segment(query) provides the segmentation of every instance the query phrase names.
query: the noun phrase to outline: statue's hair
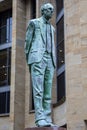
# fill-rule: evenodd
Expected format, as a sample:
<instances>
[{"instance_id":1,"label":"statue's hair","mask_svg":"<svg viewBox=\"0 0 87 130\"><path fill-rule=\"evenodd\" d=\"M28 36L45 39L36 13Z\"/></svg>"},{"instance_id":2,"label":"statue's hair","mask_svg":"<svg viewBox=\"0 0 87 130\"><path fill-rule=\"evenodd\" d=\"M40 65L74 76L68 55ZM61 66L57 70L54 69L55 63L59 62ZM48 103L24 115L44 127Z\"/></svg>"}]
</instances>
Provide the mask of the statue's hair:
<instances>
[{"instance_id":1,"label":"statue's hair","mask_svg":"<svg viewBox=\"0 0 87 130\"><path fill-rule=\"evenodd\" d=\"M40 11L41 9L41 13L43 16L43 11L46 9L48 4L52 6L53 10L54 9L53 5L50 3L45 3L41 6Z\"/></svg>"}]
</instances>

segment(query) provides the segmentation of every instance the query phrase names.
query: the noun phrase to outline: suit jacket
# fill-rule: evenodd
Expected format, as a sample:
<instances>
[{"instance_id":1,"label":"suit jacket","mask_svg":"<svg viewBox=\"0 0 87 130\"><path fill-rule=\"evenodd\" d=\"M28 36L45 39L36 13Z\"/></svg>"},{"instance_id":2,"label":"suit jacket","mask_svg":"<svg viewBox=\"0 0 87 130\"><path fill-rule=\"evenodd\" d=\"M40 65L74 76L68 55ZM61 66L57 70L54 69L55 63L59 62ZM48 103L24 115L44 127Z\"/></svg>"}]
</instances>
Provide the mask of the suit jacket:
<instances>
[{"instance_id":1,"label":"suit jacket","mask_svg":"<svg viewBox=\"0 0 87 130\"><path fill-rule=\"evenodd\" d=\"M30 20L26 33L25 45L25 49L26 57L27 62L29 65L35 62L40 62L43 56L45 51L46 37L46 31L44 30L46 25L44 23L43 17L41 17L37 19ZM51 47L52 45L52 59L54 67L56 66L56 63L55 56L56 58L55 54L54 39L54 28L51 24L51 35L52 39L51 37L52 40L51 45L52 43Z\"/></svg>"}]
</instances>

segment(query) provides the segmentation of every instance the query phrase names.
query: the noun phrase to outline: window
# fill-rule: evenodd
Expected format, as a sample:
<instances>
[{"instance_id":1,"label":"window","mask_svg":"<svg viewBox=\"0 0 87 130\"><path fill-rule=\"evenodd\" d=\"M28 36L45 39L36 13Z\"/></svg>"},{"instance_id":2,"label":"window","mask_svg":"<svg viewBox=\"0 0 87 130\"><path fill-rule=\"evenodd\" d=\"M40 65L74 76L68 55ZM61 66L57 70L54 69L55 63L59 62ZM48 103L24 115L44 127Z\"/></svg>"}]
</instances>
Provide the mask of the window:
<instances>
[{"instance_id":1,"label":"window","mask_svg":"<svg viewBox=\"0 0 87 130\"><path fill-rule=\"evenodd\" d=\"M11 11L5 11L7 12L0 13L0 45L4 44L9 43L12 41L12 22Z\"/></svg>"},{"instance_id":2,"label":"window","mask_svg":"<svg viewBox=\"0 0 87 130\"><path fill-rule=\"evenodd\" d=\"M64 18L63 16L57 24L57 51L58 59L57 64L57 68L59 68L63 65L65 61L64 60L64 26L63 28L64 24Z\"/></svg>"},{"instance_id":3,"label":"window","mask_svg":"<svg viewBox=\"0 0 87 130\"><path fill-rule=\"evenodd\" d=\"M64 51L64 13L63 0L56 0L57 10L57 17L56 21L57 35L57 101L60 102L65 98L65 59L64 54L65 56Z\"/></svg>"},{"instance_id":4,"label":"window","mask_svg":"<svg viewBox=\"0 0 87 130\"><path fill-rule=\"evenodd\" d=\"M56 0L57 8L57 16L60 12L62 8L63 10L63 0Z\"/></svg>"},{"instance_id":5,"label":"window","mask_svg":"<svg viewBox=\"0 0 87 130\"><path fill-rule=\"evenodd\" d=\"M12 14L11 10L7 10L7 11L0 13L0 114L8 114L10 111L10 88L11 72L11 50L12 34Z\"/></svg>"},{"instance_id":6,"label":"window","mask_svg":"<svg viewBox=\"0 0 87 130\"><path fill-rule=\"evenodd\" d=\"M9 92L4 92L0 93L0 114L9 113L10 107L9 109L10 103L10 99L9 101L10 97L10 92L8 91ZM2 101L2 99L3 99L3 100Z\"/></svg>"},{"instance_id":7,"label":"window","mask_svg":"<svg viewBox=\"0 0 87 130\"><path fill-rule=\"evenodd\" d=\"M31 3L31 19L37 18L36 17L36 0L32 0ZM31 86L31 88L30 101L31 102L30 107L30 108L31 113L33 109L34 111L34 102L33 95L33 91L32 82L30 86ZM32 81L31 79L30 81Z\"/></svg>"},{"instance_id":8,"label":"window","mask_svg":"<svg viewBox=\"0 0 87 130\"><path fill-rule=\"evenodd\" d=\"M10 79L11 65L11 48L6 48L8 49L1 50L0 53L0 87L3 87L7 85L10 85Z\"/></svg>"},{"instance_id":9,"label":"window","mask_svg":"<svg viewBox=\"0 0 87 130\"><path fill-rule=\"evenodd\" d=\"M59 101L64 97L65 87L65 72L61 73L57 78L58 90L58 101ZM62 89L61 90L61 88L62 88Z\"/></svg>"},{"instance_id":10,"label":"window","mask_svg":"<svg viewBox=\"0 0 87 130\"><path fill-rule=\"evenodd\" d=\"M31 19L32 19L36 18L36 0L31 0Z\"/></svg>"}]
</instances>

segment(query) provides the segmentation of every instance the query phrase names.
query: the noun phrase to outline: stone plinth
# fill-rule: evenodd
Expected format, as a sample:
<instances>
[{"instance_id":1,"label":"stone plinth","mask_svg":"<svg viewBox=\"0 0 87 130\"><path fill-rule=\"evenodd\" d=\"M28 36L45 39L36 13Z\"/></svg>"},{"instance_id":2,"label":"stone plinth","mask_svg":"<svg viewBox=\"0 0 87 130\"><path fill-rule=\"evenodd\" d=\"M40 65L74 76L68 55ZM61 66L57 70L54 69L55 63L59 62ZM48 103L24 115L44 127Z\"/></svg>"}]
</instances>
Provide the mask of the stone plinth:
<instances>
[{"instance_id":1,"label":"stone plinth","mask_svg":"<svg viewBox=\"0 0 87 130\"><path fill-rule=\"evenodd\" d=\"M59 127L34 127L30 128L25 128L25 130L66 130L66 128L61 127L57 128Z\"/></svg>"}]
</instances>

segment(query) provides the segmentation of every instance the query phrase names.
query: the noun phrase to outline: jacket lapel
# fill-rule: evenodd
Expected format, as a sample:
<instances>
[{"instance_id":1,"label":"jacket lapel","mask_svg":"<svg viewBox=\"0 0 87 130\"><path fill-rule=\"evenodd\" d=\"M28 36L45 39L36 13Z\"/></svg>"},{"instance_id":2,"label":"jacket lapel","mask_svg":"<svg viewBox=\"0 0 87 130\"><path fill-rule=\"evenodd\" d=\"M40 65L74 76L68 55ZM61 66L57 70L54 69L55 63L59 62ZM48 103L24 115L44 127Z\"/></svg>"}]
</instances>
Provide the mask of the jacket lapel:
<instances>
[{"instance_id":1,"label":"jacket lapel","mask_svg":"<svg viewBox=\"0 0 87 130\"><path fill-rule=\"evenodd\" d=\"M42 17L40 18L39 19L39 24L41 32L41 35L44 42L46 45L46 23L45 25ZM54 38L53 29L51 25L51 31L50 29L51 33L51 38L53 44L53 38L54 40L53 36Z\"/></svg>"},{"instance_id":2,"label":"jacket lapel","mask_svg":"<svg viewBox=\"0 0 87 130\"><path fill-rule=\"evenodd\" d=\"M44 43L46 43L46 29L45 31L46 27L44 26L46 26L43 21L42 16L39 20L39 24L41 32L42 40L43 38Z\"/></svg>"}]
</instances>

